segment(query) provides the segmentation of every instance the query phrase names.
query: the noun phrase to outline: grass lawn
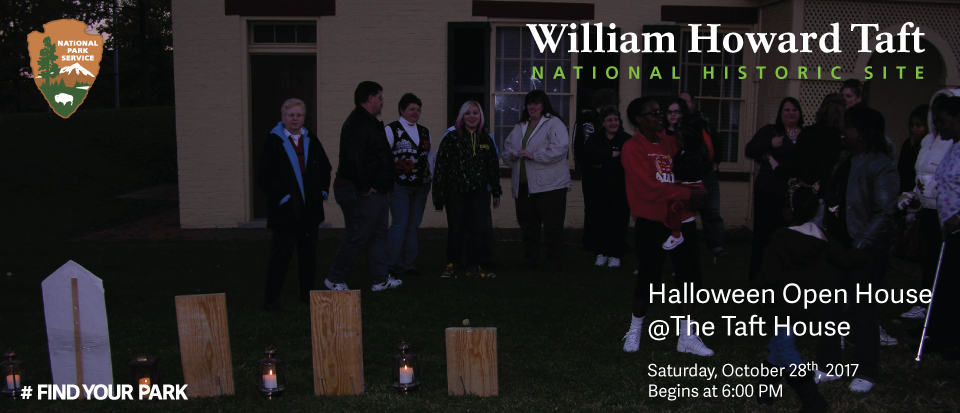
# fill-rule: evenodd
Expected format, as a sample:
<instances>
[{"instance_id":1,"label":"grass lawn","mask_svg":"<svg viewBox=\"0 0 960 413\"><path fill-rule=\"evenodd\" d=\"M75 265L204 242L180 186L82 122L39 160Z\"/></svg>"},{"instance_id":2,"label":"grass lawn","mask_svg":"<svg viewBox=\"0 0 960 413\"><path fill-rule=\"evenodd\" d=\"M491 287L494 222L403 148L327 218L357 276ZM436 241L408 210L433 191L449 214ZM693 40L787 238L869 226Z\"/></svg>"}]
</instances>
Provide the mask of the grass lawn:
<instances>
[{"instance_id":1,"label":"grass lawn","mask_svg":"<svg viewBox=\"0 0 960 413\"><path fill-rule=\"evenodd\" d=\"M0 246L0 350L15 349L26 363L28 385L51 382L40 282L67 260L74 260L104 280L115 382L129 382L128 361L141 352L159 356L162 381L182 384L174 295L226 292L236 395L176 402L16 401L0 400L1 411L332 411L797 411L800 402L786 385L783 398L773 407L760 407L750 398L681 398L675 401L648 397L648 387L700 387L757 383L753 378L648 378L648 364L687 366L757 365L767 354L765 337L726 337L723 330L704 340L718 355L707 359L675 352L676 339L657 342L644 335L639 353L623 354L620 340L628 326L636 260L628 254L621 269L593 268L593 257L571 242L562 273L521 271L522 244L509 236L494 244L499 277L491 280L439 279L445 248L440 232L425 232L418 265L427 275L405 278L401 289L372 294L364 263L355 264L347 284L362 291L365 393L358 397L313 397L309 308L296 302L295 260L283 292L288 313L271 315L260 310L269 241L113 242L67 242L73 236L170 207L170 203L116 198L119 194L176 179L172 107L111 111L82 110L66 121L51 113L1 116L4 148L0 155L3 228ZM919 371L912 370L916 341L907 340L905 330L920 323L899 321L898 317L909 305L883 305L883 324L902 345L881 349L882 379L871 393L860 395L847 391L848 379L819 386L835 411L960 411L960 363L930 353ZM444 328L460 326L465 318L473 326L498 328L499 398L447 397ZM716 265L703 255L705 288L746 288L749 244L728 245L730 255ZM423 385L419 392L403 397L389 387L390 359L402 339L410 343L420 359ZM256 363L266 345L274 345L287 366L287 393L273 402L262 399L255 390ZM756 312L754 306L709 304L699 307L697 320L725 326L723 316L746 318ZM337 245L339 230L328 230L319 244L319 286ZM916 288L920 281L893 270L887 286ZM666 319L675 313L674 306L654 305L648 319ZM813 360L815 339L802 338L797 341L805 360ZM325 205L330 213L338 213L333 203ZM845 361L857 350L848 346Z\"/></svg>"}]
</instances>

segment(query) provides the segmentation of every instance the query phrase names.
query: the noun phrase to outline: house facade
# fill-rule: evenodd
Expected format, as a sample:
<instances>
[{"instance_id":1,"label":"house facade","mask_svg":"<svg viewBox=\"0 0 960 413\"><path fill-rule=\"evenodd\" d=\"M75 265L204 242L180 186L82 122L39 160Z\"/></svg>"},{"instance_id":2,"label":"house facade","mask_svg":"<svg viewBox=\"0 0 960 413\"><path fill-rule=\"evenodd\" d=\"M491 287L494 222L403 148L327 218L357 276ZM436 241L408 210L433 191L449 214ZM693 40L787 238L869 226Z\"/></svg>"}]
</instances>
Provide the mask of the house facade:
<instances>
[{"instance_id":1,"label":"house facade","mask_svg":"<svg viewBox=\"0 0 960 413\"><path fill-rule=\"evenodd\" d=\"M430 129L437 143L464 100L480 100L493 135L501 143L517 121L525 92L543 88L570 128L597 89L617 88L623 105L638 96L656 96L665 100L685 90L698 98L702 110L720 132L722 213L728 227L751 226L754 163L743 156L743 148L757 129L773 121L781 98L792 95L801 101L807 123L811 123L822 96L838 90L844 78L866 79L867 102L886 116L889 137L899 144L906 138L908 113L940 88L960 85L960 4L934 1L802 0L770 1L746 0L681 1L604 0L555 2L455 0L436 1L330 0L292 0L278 3L249 0L172 0L181 225L185 228L259 226L267 212L254 179L260 147L270 129L279 121L279 107L286 98L297 97L308 103L307 128L316 131L336 169L340 126L353 107L352 94L359 81L374 80L384 86L383 122L397 120L396 104L403 93L414 92L424 101L421 124ZM707 35L708 24L720 24L718 37L731 33L828 33L835 22L840 24L839 53L823 53L815 46L812 53L754 52L749 46L735 52L690 53L695 34ZM626 33L671 33L676 43L674 53L620 53L596 51L597 24L616 39ZM876 32L899 33L905 22L911 22L924 34L918 44L925 52L877 53ZM556 52L541 52L527 24L576 25L582 34L586 22L592 36L561 37ZM568 196L567 227L581 227L583 218L581 185L576 179ZM508 194L493 215L496 227L517 227L513 203ZM423 227L445 227L445 215L428 206ZM343 219L332 198L326 207L328 224L342 228ZM867 41L870 51L861 52L863 38L850 24L877 24L878 30L870 29ZM505 195L511 182L504 173ZM705 50L710 41L697 40ZM690 24L700 24L697 34Z\"/></svg>"}]
</instances>

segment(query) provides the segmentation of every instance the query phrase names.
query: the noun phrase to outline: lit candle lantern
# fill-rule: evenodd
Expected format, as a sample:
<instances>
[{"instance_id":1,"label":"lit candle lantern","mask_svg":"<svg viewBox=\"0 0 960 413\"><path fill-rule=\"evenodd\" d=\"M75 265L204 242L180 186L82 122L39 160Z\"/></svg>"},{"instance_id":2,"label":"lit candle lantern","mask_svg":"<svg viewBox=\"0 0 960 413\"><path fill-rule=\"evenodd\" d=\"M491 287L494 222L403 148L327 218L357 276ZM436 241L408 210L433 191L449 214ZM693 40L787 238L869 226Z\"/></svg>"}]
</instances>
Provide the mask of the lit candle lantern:
<instances>
[{"instance_id":1,"label":"lit candle lantern","mask_svg":"<svg viewBox=\"0 0 960 413\"><path fill-rule=\"evenodd\" d=\"M134 358L129 364L131 369L132 381L137 383L138 389L140 385L152 386L160 383L158 372L158 361L159 357L141 355Z\"/></svg>"},{"instance_id":2,"label":"lit candle lantern","mask_svg":"<svg viewBox=\"0 0 960 413\"><path fill-rule=\"evenodd\" d=\"M407 343L403 342L398 346L399 353L393 357L393 381L392 386L402 392L412 391L418 388L420 384L418 364L416 355L410 352L410 347Z\"/></svg>"},{"instance_id":3,"label":"lit candle lantern","mask_svg":"<svg viewBox=\"0 0 960 413\"><path fill-rule=\"evenodd\" d=\"M4 385L0 390L0 394L9 397L18 398L23 385L23 380L25 375L21 360L15 360L16 353L12 351L8 351L2 356L6 359L0 365L0 374L5 378Z\"/></svg>"},{"instance_id":4,"label":"lit candle lantern","mask_svg":"<svg viewBox=\"0 0 960 413\"><path fill-rule=\"evenodd\" d=\"M271 346L264 351L266 357L259 361L260 368L259 387L260 392L269 399L280 395L285 390L284 369L282 360L275 358L276 350Z\"/></svg>"}]
</instances>

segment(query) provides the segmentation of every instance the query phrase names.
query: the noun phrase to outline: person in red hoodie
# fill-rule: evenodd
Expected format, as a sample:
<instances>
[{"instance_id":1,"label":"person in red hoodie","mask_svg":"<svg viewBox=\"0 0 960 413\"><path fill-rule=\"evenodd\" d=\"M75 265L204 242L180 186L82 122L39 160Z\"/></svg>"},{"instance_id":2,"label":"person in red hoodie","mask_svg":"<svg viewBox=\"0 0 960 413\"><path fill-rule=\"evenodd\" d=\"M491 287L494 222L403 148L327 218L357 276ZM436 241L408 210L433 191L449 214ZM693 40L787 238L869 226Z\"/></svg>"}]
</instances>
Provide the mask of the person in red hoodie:
<instances>
[{"instance_id":1,"label":"person in red hoodie","mask_svg":"<svg viewBox=\"0 0 960 413\"><path fill-rule=\"evenodd\" d=\"M637 254L639 261L630 328L624 338L624 352L638 352L644 317L650 305L650 285L660 282L666 257L670 254L676 275L675 279L680 287L685 283L692 283L695 289L700 289L701 277L699 242L693 212L705 203L708 194L701 188L686 187L676 184L673 168L673 157L677 152L676 138L663 134L664 120L658 103L649 96L633 100L627 107L627 118L637 129L636 134L624 144L621 156L625 173L628 203L632 214L636 219L635 229ZM663 223L666 219L670 204L679 201L687 201L689 210L683 211L681 231L686 241L670 251L663 250L661 243L672 233ZM681 321L681 329L677 346L677 351L704 356L711 356L715 353L705 345L688 325L687 321ZM694 304L683 304L680 309L681 316L692 316Z\"/></svg>"}]
</instances>

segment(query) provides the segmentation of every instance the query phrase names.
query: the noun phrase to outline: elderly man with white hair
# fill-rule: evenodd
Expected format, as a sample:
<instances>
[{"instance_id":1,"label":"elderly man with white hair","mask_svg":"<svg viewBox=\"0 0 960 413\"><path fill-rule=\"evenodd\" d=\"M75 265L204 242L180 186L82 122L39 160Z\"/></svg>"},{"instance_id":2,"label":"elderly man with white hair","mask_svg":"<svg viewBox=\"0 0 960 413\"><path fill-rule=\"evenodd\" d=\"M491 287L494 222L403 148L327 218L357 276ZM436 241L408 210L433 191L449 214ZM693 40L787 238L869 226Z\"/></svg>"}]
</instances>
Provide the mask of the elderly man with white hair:
<instances>
[{"instance_id":1,"label":"elderly man with white hair","mask_svg":"<svg viewBox=\"0 0 960 413\"><path fill-rule=\"evenodd\" d=\"M308 302L310 292L314 287L316 264L318 225L325 220L322 202L327 199L332 167L322 145L316 135L303 128L307 107L300 99L289 99L281 106L281 120L271 132L263 147L257 178L259 186L267 195L268 207L268 218L267 225L272 231L271 247L266 279L264 310L276 312L283 310L280 297L283 282L295 247L298 255L299 268L300 302Z\"/></svg>"}]
</instances>

